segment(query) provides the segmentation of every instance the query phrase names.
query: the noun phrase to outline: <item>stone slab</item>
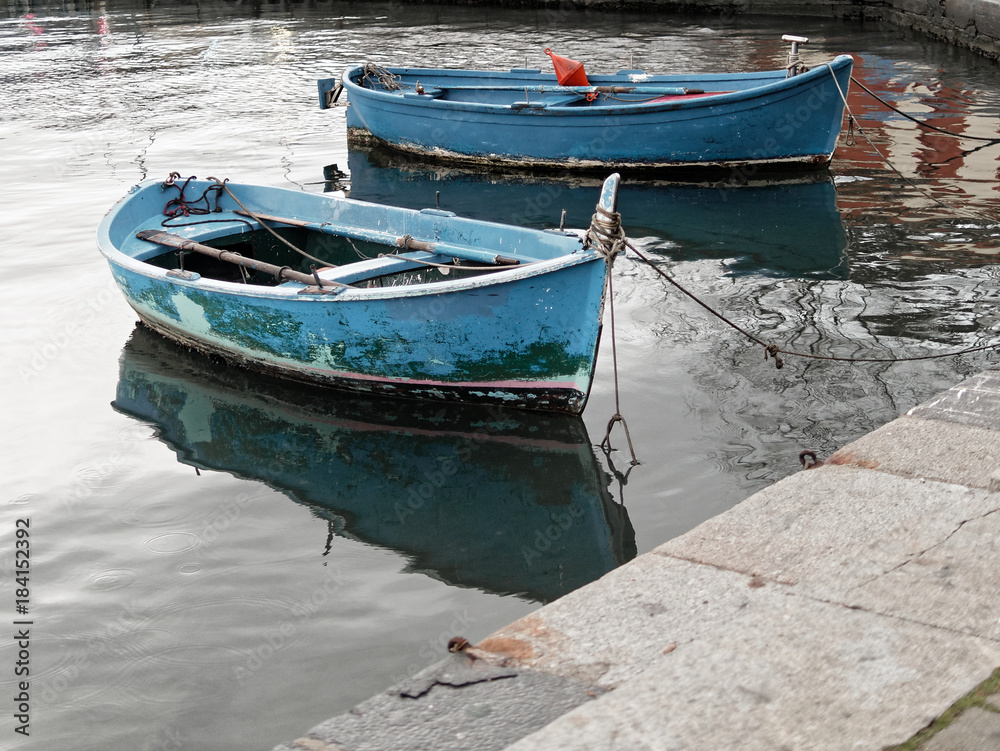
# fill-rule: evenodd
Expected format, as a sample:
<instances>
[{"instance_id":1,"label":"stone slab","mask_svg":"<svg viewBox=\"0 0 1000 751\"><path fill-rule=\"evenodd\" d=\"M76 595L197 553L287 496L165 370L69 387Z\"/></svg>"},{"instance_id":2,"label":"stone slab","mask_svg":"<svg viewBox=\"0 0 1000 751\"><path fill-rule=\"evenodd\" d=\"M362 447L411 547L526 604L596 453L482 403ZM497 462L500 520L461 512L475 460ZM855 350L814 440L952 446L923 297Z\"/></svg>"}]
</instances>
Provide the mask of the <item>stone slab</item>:
<instances>
[{"instance_id":1,"label":"stone slab","mask_svg":"<svg viewBox=\"0 0 1000 751\"><path fill-rule=\"evenodd\" d=\"M906 563L849 593L846 604L935 626L994 639L1000 642L1000 598L995 595L1000 584L1000 513L993 513L964 524L940 544L923 552Z\"/></svg>"},{"instance_id":2,"label":"stone slab","mask_svg":"<svg viewBox=\"0 0 1000 751\"><path fill-rule=\"evenodd\" d=\"M1000 713L991 712L974 707L965 710L956 721L934 736L920 747L921 751L997 751L1000 747Z\"/></svg>"},{"instance_id":3,"label":"stone slab","mask_svg":"<svg viewBox=\"0 0 1000 751\"><path fill-rule=\"evenodd\" d=\"M995 492L1000 491L1000 436L994 431L953 422L915 417L906 417L891 422L832 454L827 460L827 464L869 468L906 477L926 479L981 488Z\"/></svg>"},{"instance_id":4,"label":"stone slab","mask_svg":"<svg viewBox=\"0 0 1000 751\"><path fill-rule=\"evenodd\" d=\"M974 30L976 35L991 37L995 39L1000 38L1000 5L994 0L949 0L946 6L945 17L958 28Z\"/></svg>"},{"instance_id":5,"label":"stone slab","mask_svg":"<svg viewBox=\"0 0 1000 751\"><path fill-rule=\"evenodd\" d=\"M634 679L511 746L509 751L558 751L594 749L605 751L716 751L726 749L753 751L853 749L857 751L877 751L908 739L984 679L1000 661L1000 644L993 642L788 594L771 603L777 607L755 610L680 647Z\"/></svg>"},{"instance_id":6,"label":"stone slab","mask_svg":"<svg viewBox=\"0 0 1000 751\"><path fill-rule=\"evenodd\" d=\"M832 601L845 601L848 592L894 570L948 539L962 524L1000 509L1000 495L956 485L901 477L852 467L825 466L795 474L760 492L724 514L657 548L655 553L742 572L775 582L798 585L797 591Z\"/></svg>"},{"instance_id":7,"label":"stone slab","mask_svg":"<svg viewBox=\"0 0 1000 751\"><path fill-rule=\"evenodd\" d=\"M742 574L647 553L592 583L503 628L476 646L512 663L576 679L612 689L661 660L674 649L749 612L772 607L787 588Z\"/></svg>"},{"instance_id":8,"label":"stone slab","mask_svg":"<svg viewBox=\"0 0 1000 751\"><path fill-rule=\"evenodd\" d=\"M456 654L423 671L413 678L362 703L354 708L315 727L304 737L277 747L275 751L423 751L430 749L437 751L498 751L583 703L592 701L601 691L574 681L538 672L500 668Z\"/></svg>"}]
</instances>

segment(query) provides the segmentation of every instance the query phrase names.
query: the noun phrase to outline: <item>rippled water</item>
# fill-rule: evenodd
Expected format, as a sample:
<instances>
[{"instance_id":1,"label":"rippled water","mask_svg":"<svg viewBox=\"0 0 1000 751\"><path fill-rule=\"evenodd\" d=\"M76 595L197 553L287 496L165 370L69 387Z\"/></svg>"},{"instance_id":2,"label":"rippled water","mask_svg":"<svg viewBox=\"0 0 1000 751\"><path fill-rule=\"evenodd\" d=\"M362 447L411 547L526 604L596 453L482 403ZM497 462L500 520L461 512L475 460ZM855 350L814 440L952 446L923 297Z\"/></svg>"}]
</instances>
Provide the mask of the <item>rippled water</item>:
<instances>
[{"instance_id":1,"label":"rippled water","mask_svg":"<svg viewBox=\"0 0 1000 751\"><path fill-rule=\"evenodd\" d=\"M634 257L616 263L615 296L621 403L641 465L630 472L620 427L611 466L596 449L615 404L607 336L585 420L507 418L306 393L184 353L138 329L94 244L98 219L134 182L175 170L421 206L433 204L478 216L549 227L566 207L572 225L587 221L597 180L498 175L430 167L379 152L347 152L342 111L317 108L314 82L353 61L499 68L547 63L545 46L603 73L636 65L657 73L753 69L783 64L782 32L808 34L807 60L853 52L860 81L902 108L966 136L998 136L997 64L891 27L801 19L758 19L376 4L219 2L197 3L10 3L0 13L0 145L3 253L5 533L0 571L13 592L13 519L31 518L31 738L3 731L0 748L269 749L440 657L449 635L477 638L726 509L797 468L800 449L830 452L991 362L985 354L906 363L853 365L789 357L779 372L737 334L680 297ZM925 133L854 89L849 102L863 130L841 148L830 172L799 181L740 180L697 186L626 180L620 205L628 234L678 280L745 328L791 349L844 357L919 355L992 342L997 332L998 146ZM14 658L5 640L0 685L10 695ZM333 164L343 176L336 182L323 177ZM872 144L903 174L891 172Z\"/></svg>"}]
</instances>

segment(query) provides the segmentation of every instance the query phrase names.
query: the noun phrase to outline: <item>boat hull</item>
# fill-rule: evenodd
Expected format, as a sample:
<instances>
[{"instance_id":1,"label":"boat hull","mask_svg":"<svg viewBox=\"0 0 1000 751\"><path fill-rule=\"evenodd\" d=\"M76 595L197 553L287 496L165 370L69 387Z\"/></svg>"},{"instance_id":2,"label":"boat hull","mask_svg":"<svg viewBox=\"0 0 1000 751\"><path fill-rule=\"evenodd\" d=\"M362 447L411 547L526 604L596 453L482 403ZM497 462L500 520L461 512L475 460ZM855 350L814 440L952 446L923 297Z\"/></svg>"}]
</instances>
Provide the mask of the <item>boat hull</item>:
<instances>
[{"instance_id":1,"label":"boat hull","mask_svg":"<svg viewBox=\"0 0 1000 751\"><path fill-rule=\"evenodd\" d=\"M347 114L348 138L355 143L381 142L399 150L443 161L538 168L608 169L773 167L778 168L821 168L831 161L841 126L853 61L850 56L840 56L830 62L788 79L782 71L697 78L630 74L590 77L595 86L630 85L638 77L648 89L682 86L726 93L691 97L599 97L593 102L552 91L552 76L530 71L495 73L392 68L403 89L392 93L363 85L363 66L349 67L341 78L349 103ZM325 95L340 79L320 80L321 103L327 101ZM492 87L499 89L489 100L474 101ZM419 84L425 95L410 90Z\"/></svg>"},{"instance_id":2,"label":"boat hull","mask_svg":"<svg viewBox=\"0 0 1000 751\"><path fill-rule=\"evenodd\" d=\"M578 251L470 279L386 287L353 287L311 295L303 284L289 283L260 288L201 277L187 279L116 250L116 242L135 243L133 229L149 223L120 206L102 222L101 245L125 299L148 327L185 346L224 358L236 364L290 378L360 392L401 395L436 400L489 403L578 414L583 410L593 375L608 265L599 253L582 249L578 238L506 227L507 239L525 234ZM391 232L411 228L418 212L382 206L381 223ZM500 225L453 219L447 212L431 212L431 219L443 227L462 221L458 234L490 233ZM311 201L335 202L342 222L353 206L362 208L366 218L373 208L331 197L310 195Z\"/></svg>"}]
</instances>

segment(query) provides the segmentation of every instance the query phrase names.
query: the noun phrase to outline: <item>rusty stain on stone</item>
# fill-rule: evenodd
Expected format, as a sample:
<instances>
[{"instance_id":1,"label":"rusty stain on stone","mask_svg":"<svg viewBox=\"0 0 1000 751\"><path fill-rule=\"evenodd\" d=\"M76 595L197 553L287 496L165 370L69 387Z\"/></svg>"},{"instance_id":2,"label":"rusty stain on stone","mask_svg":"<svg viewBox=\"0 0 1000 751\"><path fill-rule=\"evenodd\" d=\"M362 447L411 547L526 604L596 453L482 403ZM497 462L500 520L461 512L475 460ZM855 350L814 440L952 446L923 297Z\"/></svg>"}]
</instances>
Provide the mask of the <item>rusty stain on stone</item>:
<instances>
[{"instance_id":1,"label":"rusty stain on stone","mask_svg":"<svg viewBox=\"0 0 1000 751\"><path fill-rule=\"evenodd\" d=\"M338 745L332 745L315 738L302 737L294 740L294 746L311 751L343 751L342 747Z\"/></svg>"},{"instance_id":2,"label":"rusty stain on stone","mask_svg":"<svg viewBox=\"0 0 1000 751\"><path fill-rule=\"evenodd\" d=\"M525 664L534 661L538 654L534 648L527 642L519 639L506 637L492 637L485 640L478 645L479 650L503 656L520 664Z\"/></svg>"},{"instance_id":3,"label":"rusty stain on stone","mask_svg":"<svg viewBox=\"0 0 1000 751\"><path fill-rule=\"evenodd\" d=\"M826 464L844 466L852 466L864 469L876 469L880 466L879 462L858 457L854 452L846 448L837 451L826 460Z\"/></svg>"},{"instance_id":4,"label":"rusty stain on stone","mask_svg":"<svg viewBox=\"0 0 1000 751\"><path fill-rule=\"evenodd\" d=\"M561 639L562 634L549 628L545 621L537 615L531 614L518 620L502 631L489 637L477 645L479 650L501 655L518 664L532 664L542 657L544 653L543 645L552 644Z\"/></svg>"}]
</instances>

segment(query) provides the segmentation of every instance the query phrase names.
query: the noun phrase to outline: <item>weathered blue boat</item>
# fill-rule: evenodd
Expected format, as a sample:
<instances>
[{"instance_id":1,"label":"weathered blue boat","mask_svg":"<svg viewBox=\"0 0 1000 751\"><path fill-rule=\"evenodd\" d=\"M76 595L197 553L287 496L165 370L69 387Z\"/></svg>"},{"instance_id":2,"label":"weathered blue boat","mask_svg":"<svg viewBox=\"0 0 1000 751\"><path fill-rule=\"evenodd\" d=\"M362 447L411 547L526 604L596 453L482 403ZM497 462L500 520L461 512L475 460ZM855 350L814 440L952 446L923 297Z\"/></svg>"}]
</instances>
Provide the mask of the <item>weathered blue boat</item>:
<instances>
[{"instance_id":1,"label":"weathered blue boat","mask_svg":"<svg viewBox=\"0 0 1000 751\"><path fill-rule=\"evenodd\" d=\"M139 324L123 348L114 409L156 426L155 438L175 451L180 462L203 470L224 472L265 484L305 507L328 524L327 547L338 535L396 551L407 560L407 569L457 585L548 602L601 576L636 555L635 533L626 508L612 497L612 478L601 466L580 416L368 396L317 388L227 366L173 344ZM317 558L325 554L319 529L309 544Z\"/></svg>"},{"instance_id":2,"label":"weathered blue boat","mask_svg":"<svg viewBox=\"0 0 1000 751\"><path fill-rule=\"evenodd\" d=\"M290 378L363 392L400 394L430 399L489 403L579 414L586 404L596 360L607 275L616 249L593 232L529 229L467 219L436 209L412 210L287 189L235 184L213 179L178 181L176 173L168 180L142 182L108 212L98 230L99 244L127 301L150 328L177 342L240 364ZM606 179L599 206L602 217L616 217L618 174Z\"/></svg>"},{"instance_id":3,"label":"weathered blue boat","mask_svg":"<svg viewBox=\"0 0 1000 751\"><path fill-rule=\"evenodd\" d=\"M537 168L730 168L739 167L818 168L830 162L841 127L853 60L846 54L805 71L796 63L786 69L732 74L650 75L641 70L625 70L613 75L582 76L587 85L561 85L559 81L575 79L533 69L513 69L508 72L422 68L383 68L370 63L349 66L340 77L319 80L320 107L329 107L343 90L349 102L346 116L348 139L354 143L381 142L399 150L445 161Z\"/></svg>"}]
</instances>

